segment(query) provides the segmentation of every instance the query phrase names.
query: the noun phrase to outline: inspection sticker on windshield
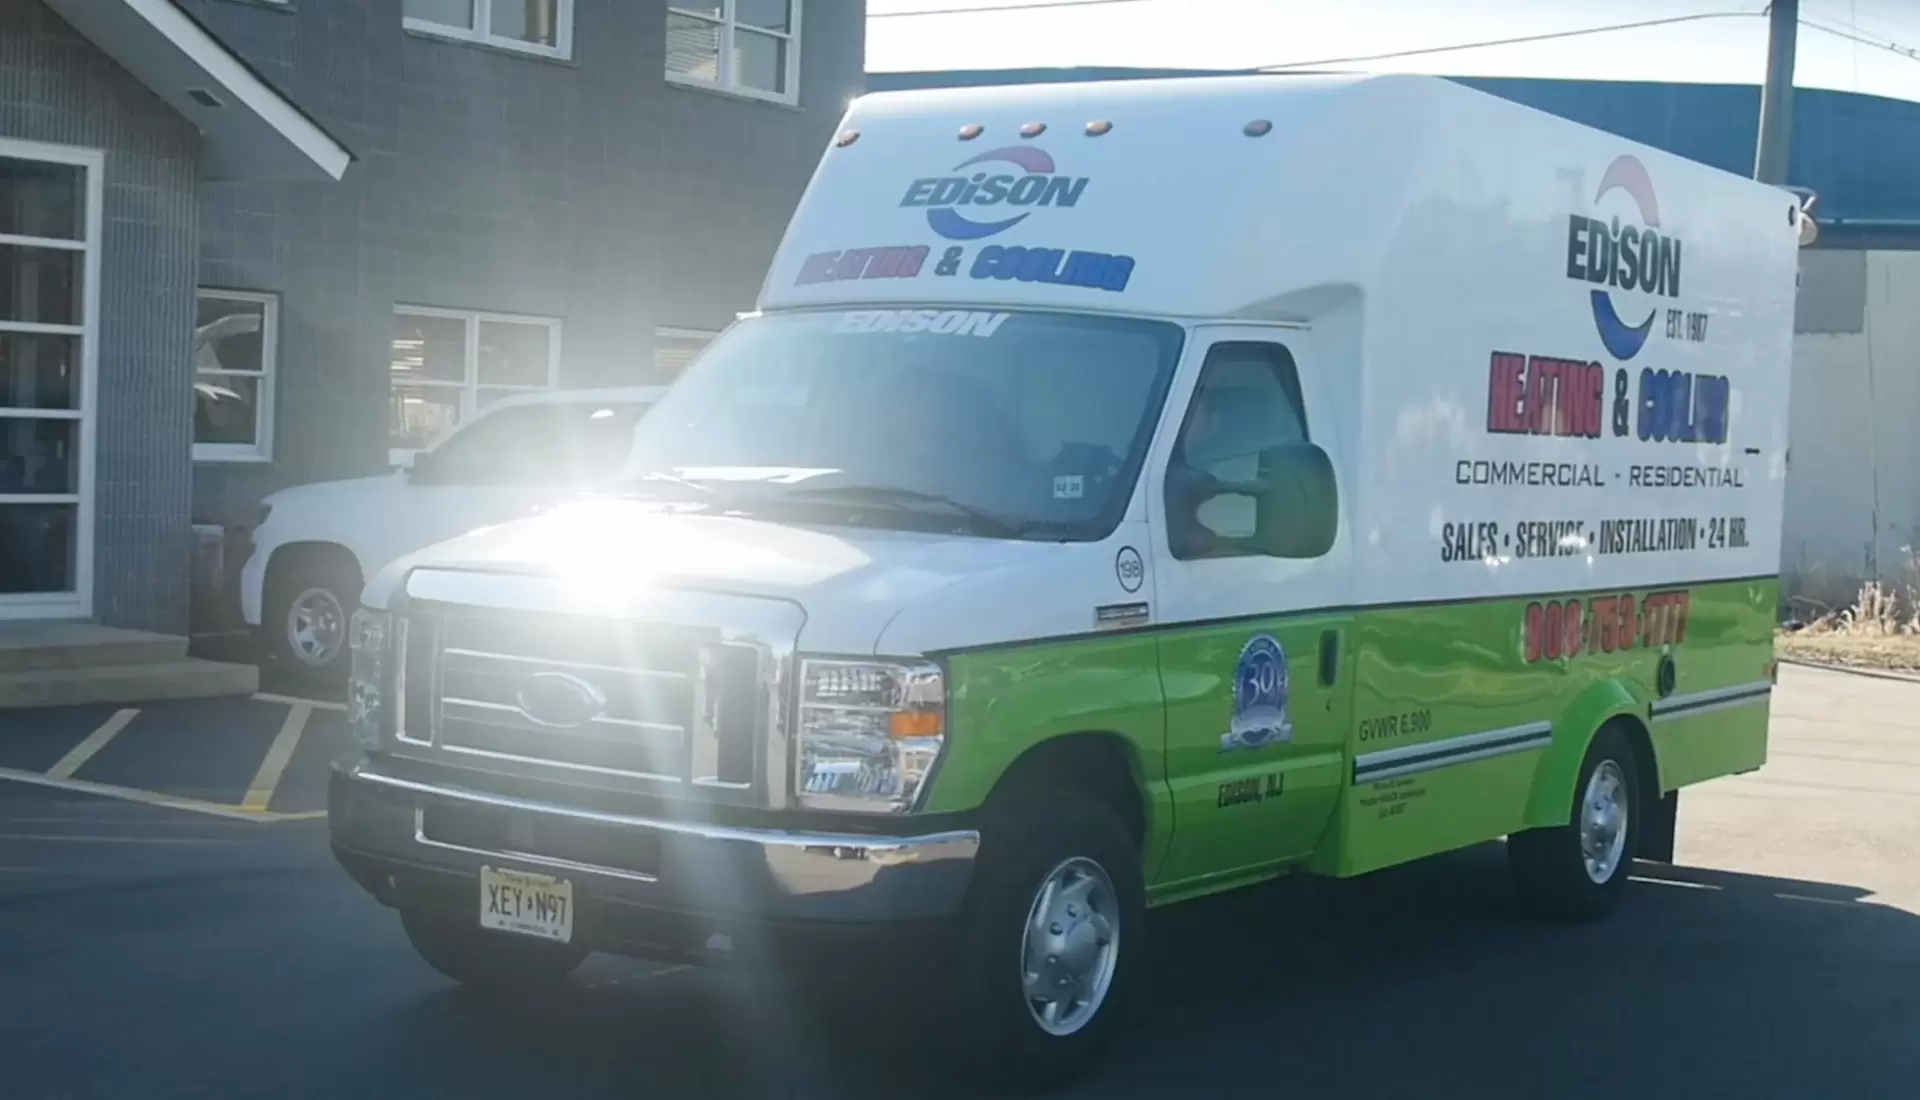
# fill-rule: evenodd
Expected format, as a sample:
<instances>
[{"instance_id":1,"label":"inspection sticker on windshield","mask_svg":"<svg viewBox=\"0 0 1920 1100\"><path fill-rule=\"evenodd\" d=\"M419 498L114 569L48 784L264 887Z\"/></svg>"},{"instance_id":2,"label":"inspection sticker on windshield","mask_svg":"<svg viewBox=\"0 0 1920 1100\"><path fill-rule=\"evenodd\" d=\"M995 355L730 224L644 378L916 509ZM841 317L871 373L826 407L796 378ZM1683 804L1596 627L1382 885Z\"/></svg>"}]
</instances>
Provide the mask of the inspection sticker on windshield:
<instances>
[{"instance_id":1,"label":"inspection sticker on windshield","mask_svg":"<svg viewBox=\"0 0 1920 1100\"><path fill-rule=\"evenodd\" d=\"M867 333L922 333L989 338L1011 317L1011 313L983 311L918 309L914 310L878 310L850 311L842 314L831 331L836 334Z\"/></svg>"},{"instance_id":2,"label":"inspection sticker on windshield","mask_svg":"<svg viewBox=\"0 0 1920 1100\"><path fill-rule=\"evenodd\" d=\"M1053 478L1053 497L1057 500L1076 500L1084 498L1084 475L1060 475Z\"/></svg>"}]
</instances>

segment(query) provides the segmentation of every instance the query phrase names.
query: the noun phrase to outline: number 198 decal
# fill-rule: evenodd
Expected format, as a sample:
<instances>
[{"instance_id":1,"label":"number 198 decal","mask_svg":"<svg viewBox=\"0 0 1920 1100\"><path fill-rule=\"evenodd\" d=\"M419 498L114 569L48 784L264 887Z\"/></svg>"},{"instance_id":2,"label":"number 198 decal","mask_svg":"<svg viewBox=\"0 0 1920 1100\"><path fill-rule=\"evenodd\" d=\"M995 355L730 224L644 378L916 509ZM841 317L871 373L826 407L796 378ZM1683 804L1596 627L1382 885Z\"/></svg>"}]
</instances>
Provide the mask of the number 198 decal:
<instances>
[{"instance_id":1,"label":"number 198 decal","mask_svg":"<svg viewBox=\"0 0 1920 1100\"><path fill-rule=\"evenodd\" d=\"M1609 653L1682 644L1686 639L1690 594L1686 589L1635 596L1631 594L1532 602L1526 607L1523 632L1524 658L1527 663L1573 658L1585 653Z\"/></svg>"}]
</instances>

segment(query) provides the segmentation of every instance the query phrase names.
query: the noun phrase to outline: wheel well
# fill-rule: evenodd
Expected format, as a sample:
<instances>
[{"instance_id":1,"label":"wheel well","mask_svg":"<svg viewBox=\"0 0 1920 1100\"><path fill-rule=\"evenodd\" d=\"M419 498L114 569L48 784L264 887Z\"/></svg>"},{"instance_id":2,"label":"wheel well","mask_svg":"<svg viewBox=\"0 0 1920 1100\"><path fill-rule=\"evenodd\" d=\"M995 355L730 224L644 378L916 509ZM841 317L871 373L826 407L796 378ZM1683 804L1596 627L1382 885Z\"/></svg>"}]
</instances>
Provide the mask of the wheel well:
<instances>
[{"instance_id":1,"label":"wheel well","mask_svg":"<svg viewBox=\"0 0 1920 1100\"><path fill-rule=\"evenodd\" d=\"M1138 846L1144 847L1147 829L1147 806L1133 748L1124 738L1114 733L1086 732L1055 737L1025 751L1003 774L988 797L988 806L1026 796L1043 798L1067 788L1087 795L1116 811Z\"/></svg>"},{"instance_id":2,"label":"wheel well","mask_svg":"<svg viewBox=\"0 0 1920 1100\"><path fill-rule=\"evenodd\" d=\"M291 543L278 548L269 560L263 589L271 594L286 578L301 569L335 567L351 572L354 576L364 582L358 560L352 552L340 544L325 542Z\"/></svg>"},{"instance_id":3,"label":"wheel well","mask_svg":"<svg viewBox=\"0 0 1920 1100\"><path fill-rule=\"evenodd\" d=\"M1607 724L1621 731L1633 751L1639 788L1636 804L1648 810L1641 828L1635 857L1656 862L1672 862L1674 856L1676 796L1663 799L1657 761L1648 727L1635 716L1621 715Z\"/></svg>"},{"instance_id":4,"label":"wheel well","mask_svg":"<svg viewBox=\"0 0 1920 1100\"><path fill-rule=\"evenodd\" d=\"M1653 737L1641 719L1628 714L1621 714L1602 727L1618 729L1634 752L1634 772L1640 781L1640 805L1652 806L1661 800L1661 763L1653 751Z\"/></svg>"},{"instance_id":5,"label":"wheel well","mask_svg":"<svg viewBox=\"0 0 1920 1100\"><path fill-rule=\"evenodd\" d=\"M1642 805L1652 805L1660 800L1660 783L1658 775L1658 764L1647 727L1635 717L1623 715L1611 720L1608 725L1620 730L1627 740L1634 753L1636 771L1641 789Z\"/></svg>"}]
</instances>

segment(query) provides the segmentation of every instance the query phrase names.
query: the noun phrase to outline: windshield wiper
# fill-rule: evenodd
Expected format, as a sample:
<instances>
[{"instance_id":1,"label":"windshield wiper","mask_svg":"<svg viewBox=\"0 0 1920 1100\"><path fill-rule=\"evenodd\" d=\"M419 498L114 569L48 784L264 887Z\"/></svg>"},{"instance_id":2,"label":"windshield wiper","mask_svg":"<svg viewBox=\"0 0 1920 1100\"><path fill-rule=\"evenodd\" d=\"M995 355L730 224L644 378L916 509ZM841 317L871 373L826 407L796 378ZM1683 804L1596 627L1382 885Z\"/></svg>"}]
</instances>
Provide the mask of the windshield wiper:
<instances>
[{"instance_id":1,"label":"windshield wiper","mask_svg":"<svg viewBox=\"0 0 1920 1100\"><path fill-rule=\"evenodd\" d=\"M815 488L795 488L779 495L784 499L798 499L824 501L842 500L852 503L867 502L877 504L929 504L943 507L970 520L982 533L1005 538L1021 538L1027 533L1028 525L1022 522L994 515L943 494L890 485L847 485Z\"/></svg>"}]
</instances>

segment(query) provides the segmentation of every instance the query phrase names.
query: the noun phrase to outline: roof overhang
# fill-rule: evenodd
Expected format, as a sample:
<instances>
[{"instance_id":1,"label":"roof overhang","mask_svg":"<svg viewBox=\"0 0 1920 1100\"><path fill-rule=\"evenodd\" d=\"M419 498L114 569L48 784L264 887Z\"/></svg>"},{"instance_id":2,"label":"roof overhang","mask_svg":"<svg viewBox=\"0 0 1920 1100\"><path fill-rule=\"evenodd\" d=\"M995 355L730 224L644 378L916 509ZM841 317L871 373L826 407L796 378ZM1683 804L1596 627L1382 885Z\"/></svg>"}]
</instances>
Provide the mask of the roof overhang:
<instances>
[{"instance_id":1,"label":"roof overhang","mask_svg":"<svg viewBox=\"0 0 1920 1100\"><path fill-rule=\"evenodd\" d=\"M209 180L338 181L354 158L348 150L171 0L44 0L47 5L189 121L204 137L201 175Z\"/></svg>"}]
</instances>

